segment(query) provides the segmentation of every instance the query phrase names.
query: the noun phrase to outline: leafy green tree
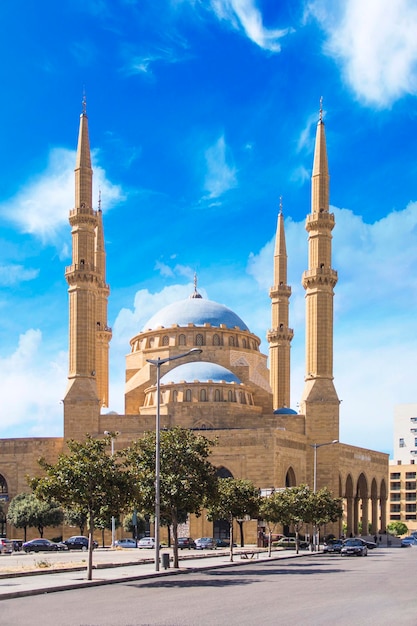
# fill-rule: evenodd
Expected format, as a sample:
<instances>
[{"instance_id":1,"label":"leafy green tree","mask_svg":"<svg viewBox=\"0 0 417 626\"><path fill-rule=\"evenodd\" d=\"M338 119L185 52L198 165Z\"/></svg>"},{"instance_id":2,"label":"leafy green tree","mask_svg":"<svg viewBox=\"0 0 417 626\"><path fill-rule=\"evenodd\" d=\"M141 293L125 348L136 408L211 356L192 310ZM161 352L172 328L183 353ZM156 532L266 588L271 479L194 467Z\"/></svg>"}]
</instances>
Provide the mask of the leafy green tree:
<instances>
[{"instance_id":1,"label":"leafy green tree","mask_svg":"<svg viewBox=\"0 0 417 626\"><path fill-rule=\"evenodd\" d=\"M331 522L335 522L341 518L343 514L343 509L342 500L339 498L334 498L328 488L325 487L315 492L310 492L311 504L309 511L310 515L303 521L312 524L316 534L316 529L325 524Z\"/></svg>"},{"instance_id":2,"label":"leafy green tree","mask_svg":"<svg viewBox=\"0 0 417 626\"><path fill-rule=\"evenodd\" d=\"M7 518L8 522L16 528L24 528L24 540L26 541L28 527L36 527L41 537L43 538L44 528L48 526L56 527L63 523L64 515L62 510L55 500L45 501L39 500L33 493L21 493L14 497L10 503Z\"/></svg>"},{"instance_id":3,"label":"leafy green tree","mask_svg":"<svg viewBox=\"0 0 417 626\"><path fill-rule=\"evenodd\" d=\"M277 524L284 524L288 517L287 508L287 503L286 499L279 495L281 491L275 491L267 497L261 498L259 512L259 517L266 522L268 529L268 555L271 556L272 544L272 532Z\"/></svg>"},{"instance_id":4,"label":"leafy green tree","mask_svg":"<svg viewBox=\"0 0 417 626\"><path fill-rule=\"evenodd\" d=\"M214 495L216 487L216 468L208 461L214 443L202 435L198 435L187 429L177 427L172 429L162 430L160 434L160 516L164 523L172 525L173 535L173 545L174 567L178 567L178 523L184 513L200 515L203 503ZM144 437L133 444L125 460L140 483L140 510L153 516L155 509L155 468L156 436L154 432L147 432Z\"/></svg>"},{"instance_id":5,"label":"leafy green tree","mask_svg":"<svg viewBox=\"0 0 417 626\"><path fill-rule=\"evenodd\" d=\"M260 501L259 489L255 487L251 481L240 479L228 478L218 478L217 494L215 501L208 508L208 516L210 520L221 519L225 519L229 521L230 535L230 561L233 561L233 545L234 541L233 524L234 520L242 519L247 516L251 518L258 517Z\"/></svg>"},{"instance_id":6,"label":"leafy green tree","mask_svg":"<svg viewBox=\"0 0 417 626\"><path fill-rule=\"evenodd\" d=\"M100 518L100 513L103 509L107 508L110 515L116 516L130 505L136 493L136 488L131 475L120 465L119 460L120 453L111 455L107 452L111 442L111 435L107 435L104 439L93 439L90 435L82 442L71 440L67 442L69 454L60 454L55 464L49 464L44 458L39 461L40 467L44 470L45 476L32 479L30 483L37 496L42 499L54 499L64 507L74 509L87 516L89 536L89 549L87 571L88 580L92 579L93 537L96 520Z\"/></svg>"},{"instance_id":7,"label":"leafy green tree","mask_svg":"<svg viewBox=\"0 0 417 626\"><path fill-rule=\"evenodd\" d=\"M398 536L401 536L408 533L408 529L407 525L403 522L399 521L393 521L395 522L390 522L387 526L387 530L390 534Z\"/></svg>"},{"instance_id":8,"label":"leafy green tree","mask_svg":"<svg viewBox=\"0 0 417 626\"><path fill-rule=\"evenodd\" d=\"M76 527L80 530L80 535L84 535L85 530L87 523L87 516L85 512L75 509L64 509L64 522L67 526L72 527Z\"/></svg>"},{"instance_id":9,"label":"leafy green tree","mask_svg":"<svg viewBox=\"0 0 417 626\"><path fill-rule=\"evenodd\" d=\"M24 541L27 541L27 528L32 526L32 519L34 494L24 492L16 495L11 501L7 513L7 522L16 528L24 529Z\"/></svg>"},{"instance_id":10,"label":"leafy green tree","mask_svg":"<svg viewBox=\"0 0 417 626\"><path fill-rule=\"evenodd\" d=\"M135 531L138 536L145 533L146 523L145 519L144 514L133 511L128 513L124 515L122 526L125 531L131 533L133 538L135 538Z\"/></svg>"}]
</instances>

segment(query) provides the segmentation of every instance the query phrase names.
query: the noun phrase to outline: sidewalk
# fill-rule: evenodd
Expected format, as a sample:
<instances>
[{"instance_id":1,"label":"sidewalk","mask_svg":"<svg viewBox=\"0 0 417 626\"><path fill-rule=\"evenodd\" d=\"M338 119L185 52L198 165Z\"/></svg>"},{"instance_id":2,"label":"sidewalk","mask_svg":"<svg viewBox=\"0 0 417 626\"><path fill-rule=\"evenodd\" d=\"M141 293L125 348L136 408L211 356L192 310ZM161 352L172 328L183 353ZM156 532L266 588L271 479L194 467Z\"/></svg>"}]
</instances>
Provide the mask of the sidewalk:
<instances>
[{"instance_id":1,"label":"sidewalk","mask_svg":"<svg viewBox=\"0 0 417 626\"><path fill-rule=\"evenodd\" d=\"M234 562L230 562L230 555L225 553L214 555L210 554L192 555L180 558L179 569L172 568L172 560L169 569L162 569L158 572L155 571L154 563L147 560L133 562L121 565L112 564L102 565L93 569L93 580L87 581L86 567L73 569L65 571L40 571L14 574L9 574L0 578L0 600L87 587L106 585L121 582L128 582L142 579L181 574L203 569L212 569L243 565L258 562L310 556L310 552L302 551L297 555L294 551L286 550L272 553L270 558L266 552L248 551L234 553Z\"/></svg>"}]
</instances>

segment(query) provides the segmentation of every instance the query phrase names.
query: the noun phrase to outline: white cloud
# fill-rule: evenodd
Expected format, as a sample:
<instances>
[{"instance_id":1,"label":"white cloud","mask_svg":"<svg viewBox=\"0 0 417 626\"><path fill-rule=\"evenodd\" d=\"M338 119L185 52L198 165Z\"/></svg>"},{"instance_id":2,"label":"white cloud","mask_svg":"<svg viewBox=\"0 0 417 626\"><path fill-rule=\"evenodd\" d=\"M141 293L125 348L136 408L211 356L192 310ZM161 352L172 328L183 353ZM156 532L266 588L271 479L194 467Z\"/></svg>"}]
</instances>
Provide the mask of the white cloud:
<instances>
[{"instance_id":1,"label":"white cloud","mask_svg":"<svg viewBox=\"0 0 417 626\"><path fill-rule=\"evenodd\" d=\"M0 429L0 437L9 437L9 428L14 434L18 429L22 429L22 436L62 436L63 424L63 411L61 401L65 390L68 360L66 353L59 353L52 356L48 356L40 330L30 329L20 336L18 345L13 353L0 359L0 393L3 408Z\"/></svg>"},{"instance_id":2,"label":"white cloud","mask_svg":"<svg viewBox=\"0 0 417 626\"><path fill-rule=\"evenodd\" d=\"M417 6L413 0L348 0L343 3L336 3L332 0L312 0L308 6L308 14L314 16L328 35L324 50L341 65L344 78L359 99L365 103L377 107L388 107L392 102L406 94L417 94Z\"/></svg>"},{"instance_id":3,"label":"white cloud","mask_svg":"<svg viewBox=\"0 0 417 626\"><path fill-rule=\"evenodd\" d=\"M208 198L213 199L217 198L227 191L237 186L237 179L236 177L237 171L233 164L230 163L231 159L231 155L228 149L223 134L215 143L206 150L205 155L207 170L204 185L205 190L209 192Z\"/></svg>"},{"instance_id":4,"label":"white cloud","mask_svg":"<svg viewBox=\"0 0 417 626\"><path fill-rule=\"evenodd\" d=\"M226 21L236 30L243 31L248 38L260 47L271 52L279 52L281 49L280 40L288 34L292 30L288 29L267 29L263 24L262 14L257 7L255 0L211 0L211 6L218 19Z\"/></svg>"},{"instance_id":5,"label":"white cloud","mask_svg":"<svg viewBox=\"0 0 417 626\"><path fill-rule=\"evenodd\" d=\"M59 148L53 148L50 153L46 170L25 184L14 197L0 205L0 214L18 227L21 232L30 234L40 238L43 243L58 243L60 233L63 226L67 227L68 221L69 203L74 196L74 169L76 156L75 151ZM92 156L94 173L93 184L93 200L98 198L98 190L101 189L104 211L123 199L120 187L112 184L106 177L105 171L96 162L96 155L93 151Z\"/></svg>"},{"instance_id":6,"label":"white cloud","mask_svg":"<svg viewBox=\"0 0 417 626\"><path fill-rule=\"evenodd\" d=\"M9 286L17 284L23 282L32 280L36 278L39 274L39 269L26 269L21 265L0 265L0 286Z\"/></svg>"}]
</instances>

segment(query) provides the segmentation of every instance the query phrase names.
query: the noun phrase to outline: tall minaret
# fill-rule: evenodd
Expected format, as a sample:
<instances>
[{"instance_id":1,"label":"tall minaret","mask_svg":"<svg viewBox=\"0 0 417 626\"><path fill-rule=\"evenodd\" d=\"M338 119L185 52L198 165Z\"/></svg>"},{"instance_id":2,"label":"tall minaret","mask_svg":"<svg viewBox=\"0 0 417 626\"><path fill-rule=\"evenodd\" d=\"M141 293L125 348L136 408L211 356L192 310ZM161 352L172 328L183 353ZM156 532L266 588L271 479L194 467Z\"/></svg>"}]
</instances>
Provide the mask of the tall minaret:
<instances>
[{"instance_id":1,"label":"tall minaret","mask_svg":"<svg viewBox=\"0 0 417 626\"><path fill-rule=\"evenodd\" d=\"M291 295L291 288L287 284L287 257L283 214L282 209L282 200L280 200L280 208L278 218L275 244L274 261L274 284L270 290L272 321L272 327L267 334L267 339L270 345L269 351L270 355L270 382L273 394L273 408L277 409L290 406L290 349L294 331L288 326L289 320L289 299Z\"/></svg>"},{"instance_id":2,"label":"tall minaret","mask_svg":"<svg viewBox=\"0 0 417 626\"><path fill-rule=\"evenodd\" d=\"M306 229L308 233L308 270L304 272L302 281L306 292L306 368L305 385L300 408L306 417L306 435L312 448L311 455L316 444L328 443L339 439L339 400L333 382L333 306L334 288L337 282L337 272L331 268L331 251L332 231L335 225L334 214L329 213L329 178L324 121L321 101L319 120L317 128L312 178L312 200L311 213L307 216ZM336 446L328 446L320 451L317 458L320 462L320 471L317 475L319 489L324 483L335 490L334 479L335 473L331 458L335 453ZM313 466L311 462L311 474Z\"/></svg>"},{"instance_id":3,"label":"tall minaret","mask_svg":"<svg viewBox=\"0 0 417 626\"><path fill-rule=\"evenodd\" d=\"M96 237L99 226L98 214L92 207L92 173L85 97L84 98L79 130L75 172L75 207L70 212L69 219L72 229L72 264L66 268L65 276L69 286L69 362L68 385L64 400L64 437L82 439L86 433L97 434L101 400L98 394L96 375L97 291L102 282L102 278L96 267Z\"/></svg>"},{"instance_id":4,"label":"tall minaret","mask_svg":"<svg viewBox=\"0 0 417 626\"><path fill-rule=\"evenodd\" d=\"M112 335L112 331L107 322L108 299L110 291L108 284L106 282L106 256L104 242L104 236L101 206L101 195L100 193L99 204L99 209L97 213L97 218L95 260L95 264L98 277L96 312L96 373L98 396L102 407L109 407L109 345Z\"/></svg>"}]
</instances>

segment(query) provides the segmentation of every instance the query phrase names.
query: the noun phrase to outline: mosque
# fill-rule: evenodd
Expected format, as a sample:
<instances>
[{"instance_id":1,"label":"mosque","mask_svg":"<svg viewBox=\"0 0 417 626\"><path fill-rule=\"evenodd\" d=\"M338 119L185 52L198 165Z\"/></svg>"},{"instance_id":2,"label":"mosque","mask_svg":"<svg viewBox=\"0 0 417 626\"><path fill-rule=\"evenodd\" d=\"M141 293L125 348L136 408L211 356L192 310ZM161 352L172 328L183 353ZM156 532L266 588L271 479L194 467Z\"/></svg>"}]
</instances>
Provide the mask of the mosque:
<instances>
[{"instance_id":1,"label":"mosque","mask_svg":"<svg viewBox=\"0 0 417 626\"><path fill-rule=\"evenodd\" d=\"M112 334L107 318L109 286L106 282L106 256L102 212L92 208L92 174L87 112L84 106L80 121L75 173L75 204L68 214L72 232L72 262L65 270L69 296L69 360L68 383L63 402L63 438L0 439L0 498L5 506L17 494L28 490L26 476L38 474L37 459L43 455L52 463L64 449L66 439L83 439L87 433L101 437L105 431L119 431L116 447L124 447L147 431L155 429L157 369L150 361L165 360L160 369L160 424L162 428L186 427L218 441L211 458L221 476L249 479L266 494L272 490L305 483L318 489L327 485L335 496L343 498L345 532L355 534L385 531L389 455L339 442L339 400L333 380L333 298L338 276L332 265L332 231L335 225L334 215L329 211L329 177L324 123L321 110L317 126L312 177L311 210L306 219L308 238L308 266L302 278L306 302L306 345L304 390L299 403L299 412L290 409L290 349L293 331L289 326L289 306L291 288L287 283L287 254L282 209L278 215L273 263L274 283L270 290L271 308L271 327L267 332L269 347L269 370L266 355L260 352L261 341L237 314L224 305L202 298L196 287L188 299L172 303L156 313L130 341L130 351L126 358L125 414L107 413L109 380L109 346ZM189 521L190 536L221 536L220 522L209 522L203 516ZM7 527L3 516L0 531L16 537L19 532ZM256 522L250 522L248 539L260 531Z\"/></svg>"}]
</instances>

